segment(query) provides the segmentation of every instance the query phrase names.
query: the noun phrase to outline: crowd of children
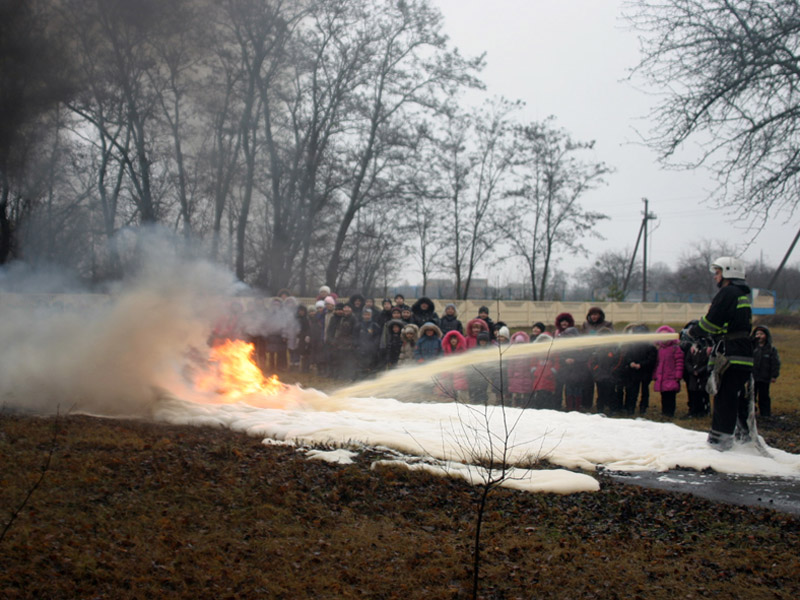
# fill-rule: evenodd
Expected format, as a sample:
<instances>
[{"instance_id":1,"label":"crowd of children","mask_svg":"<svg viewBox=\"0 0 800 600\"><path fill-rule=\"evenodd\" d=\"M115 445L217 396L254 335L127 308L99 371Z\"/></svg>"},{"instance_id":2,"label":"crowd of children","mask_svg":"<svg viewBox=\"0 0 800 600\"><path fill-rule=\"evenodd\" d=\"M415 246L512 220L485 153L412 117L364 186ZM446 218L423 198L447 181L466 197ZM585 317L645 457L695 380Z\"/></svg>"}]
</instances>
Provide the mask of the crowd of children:
<instances>
[{"instance_id":1,"label":"crowd of children","mask_svg":"<svg viewBox=\"0 0 800 600\"><path fill-rule=\"evenodd\" d=\"M215 326L211 341L238 337L254 342L258 364L266 373L296 370L336 379L353 380L373 375L380 371L493 346L502 351L505 346L515 344L550 344L554 339L611 334L615 330L600 307L592 307L579 327L570 313L557 314L551 331L541 321L533 325L529 334L521 330L511 335L507 324L493 321L485 305L464 326L453 304L448 304L440 318L432 299L422 296L410 307L401 294L376 306L373 300L357 293L344 302L324 285L312 310L298 304L284 289L261 310L242 311L240 303L233 302L228 315ZM458 368L438 378L437 386L444 395L474 403L503 402L518 407L634 415L648 412L651 384L660 397L662 414L672 418L676 412L676 397L684 381L688 396L688 417L708 415L711 401L705 387L709 375L707 342L682 336L680 340L597 345L569 350L548 351L497 361L502 369L490 362L476 366ZM757 326L752 333L755 352L754 376L758 410L763 417L771 414L769 387L779 375L780 360L767 327ZM633 335L650 332L646 324L627 324L622 333ZM664 324L656 332L676 333L672 328Z\"/></svg>"}]
</instances>

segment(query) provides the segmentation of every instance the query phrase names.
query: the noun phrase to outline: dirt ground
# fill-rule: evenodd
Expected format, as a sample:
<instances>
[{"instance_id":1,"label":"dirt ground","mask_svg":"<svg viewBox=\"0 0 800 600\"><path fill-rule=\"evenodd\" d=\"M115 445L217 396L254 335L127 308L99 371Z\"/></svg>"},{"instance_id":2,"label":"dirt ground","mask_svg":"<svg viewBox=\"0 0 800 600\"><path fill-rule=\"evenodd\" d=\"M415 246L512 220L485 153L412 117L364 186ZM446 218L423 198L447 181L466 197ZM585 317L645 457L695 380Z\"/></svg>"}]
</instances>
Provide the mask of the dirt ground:
<instances>
[{"instance_id":1,"label":"dirt ground","mask_svg":"<svg viewBox=\"0 0 800 600\"><path fill-rule=\"evenodd\" d=\"M369 468L377 455L361 454L354 465L344 466L309 460L295 448L262 445L261 440L225 430L71 416L54 419L1 414L0 423L0 524L6 524L38 479L52 449L52 458L41 481L0 542L0 598L469 598L472 573L472 546L479 489L458 481L399 470ZM800 598L800 519L768 509L744 508L703 500L686 494L655 491L616 483L601 475L601 492L562 496L498 490L490 495L482 539L480 598ZM764 432L776 447L797 446L799 418L794 414L791 426Z\"/></svg>"}]
</instances>

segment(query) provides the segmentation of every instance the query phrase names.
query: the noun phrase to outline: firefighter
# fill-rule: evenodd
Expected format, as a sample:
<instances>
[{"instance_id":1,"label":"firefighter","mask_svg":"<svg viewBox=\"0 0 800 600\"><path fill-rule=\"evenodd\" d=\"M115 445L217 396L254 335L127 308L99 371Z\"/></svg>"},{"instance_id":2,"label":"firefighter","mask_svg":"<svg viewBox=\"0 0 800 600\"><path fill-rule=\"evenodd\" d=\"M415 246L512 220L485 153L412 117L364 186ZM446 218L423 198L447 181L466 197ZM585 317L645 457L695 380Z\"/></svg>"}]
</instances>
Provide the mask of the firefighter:
<instances>
[{"instance_id":1,"label":"firefighter","mask_svg":"<svg viewBox=\"0 0 800 600\"><path fill-rule=\"evenodd\" d=\"M693 337L710 337L714 342L710 360L709 369L713 368L710 378L710 389L714 395L712 424L707 443L721 451L732 448L735 434L742 441L749 441L748 415L750 396L746 391L746 386L750 380L753 366L753 351L749 335L752 318L749 287L745 281L745 268L742 261L733 257L720 257L709 266L719 290L713 299L707 314L691 327L689 333Z\"/></svg>"}]
</instances>

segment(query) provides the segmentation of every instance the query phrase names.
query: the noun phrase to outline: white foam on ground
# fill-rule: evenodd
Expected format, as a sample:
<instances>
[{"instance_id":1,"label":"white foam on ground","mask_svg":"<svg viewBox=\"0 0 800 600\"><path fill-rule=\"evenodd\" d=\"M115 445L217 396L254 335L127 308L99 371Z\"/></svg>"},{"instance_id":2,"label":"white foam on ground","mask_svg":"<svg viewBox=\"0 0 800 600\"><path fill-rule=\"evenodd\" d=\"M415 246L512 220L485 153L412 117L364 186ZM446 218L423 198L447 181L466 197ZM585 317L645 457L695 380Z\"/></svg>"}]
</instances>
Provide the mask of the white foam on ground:
<instances>
[{"instance_id":1,"label":"white foam on ground","mask_svg":"<svg viewBox=\"0 0 800 600\"><path fill-rule=\"evenodd\" d=\"M155 418L169 423L224 427L258 436L307 444L330 444L348 447L363 445L374 447L384 446L412 456L428 456L454 464L467 465L492 458L499 460L505 444L507 464L524 468L540 458L562 468L593 471L601 467L619 472L665 471L679 467L701 470L708 468L723 473L800 478L800 456L770 448L771 457L762 456L753 446L735 446L733 450L722 453L707 446L705 433L682 428L674 424L652 422L645 419L612 419L600 415L558 411L475 406L453 403L416 403L380 398L332 398L320 392L290 386L286 393L283 408L275 408L276 399L270 399L271 407L261 408L242 402L231 404L200 403L171 398L162 399L152 410ZM537 482L531 488L567 493L574 490L575 481L556 470L536 474ZM591 480L585 482L586 489L597 489L595 479L581 474ZM250 403L259 403L259 398L249 398ZM459 471L452 465L444 470Z\"/></svg>"}]
</instances>

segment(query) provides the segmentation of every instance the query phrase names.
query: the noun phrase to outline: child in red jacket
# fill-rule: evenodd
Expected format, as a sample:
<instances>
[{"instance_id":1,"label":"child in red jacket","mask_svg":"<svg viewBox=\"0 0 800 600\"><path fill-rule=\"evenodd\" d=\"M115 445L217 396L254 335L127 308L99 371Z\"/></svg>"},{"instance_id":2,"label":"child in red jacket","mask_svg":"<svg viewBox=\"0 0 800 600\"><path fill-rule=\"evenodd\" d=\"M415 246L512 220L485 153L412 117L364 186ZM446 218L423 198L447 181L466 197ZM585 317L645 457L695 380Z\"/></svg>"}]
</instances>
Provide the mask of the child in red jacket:
<instances>
[{"instance_id":1,"label":"child in red jacket","mask_svg":"<svg viewBox=\"0 0 800 600\"><path fill-rule=\"evenodd\" d=\"M461 369L457 369L443 374L437 379L437 388L446 396L456 400L458 399L458 392L463 392L467 391L469 387L466 373ZM456 354L467 352L466 339L457 330L451 330L446 333L442 341L442 347L445 358Z\"/></svg>"}]
</instances>

